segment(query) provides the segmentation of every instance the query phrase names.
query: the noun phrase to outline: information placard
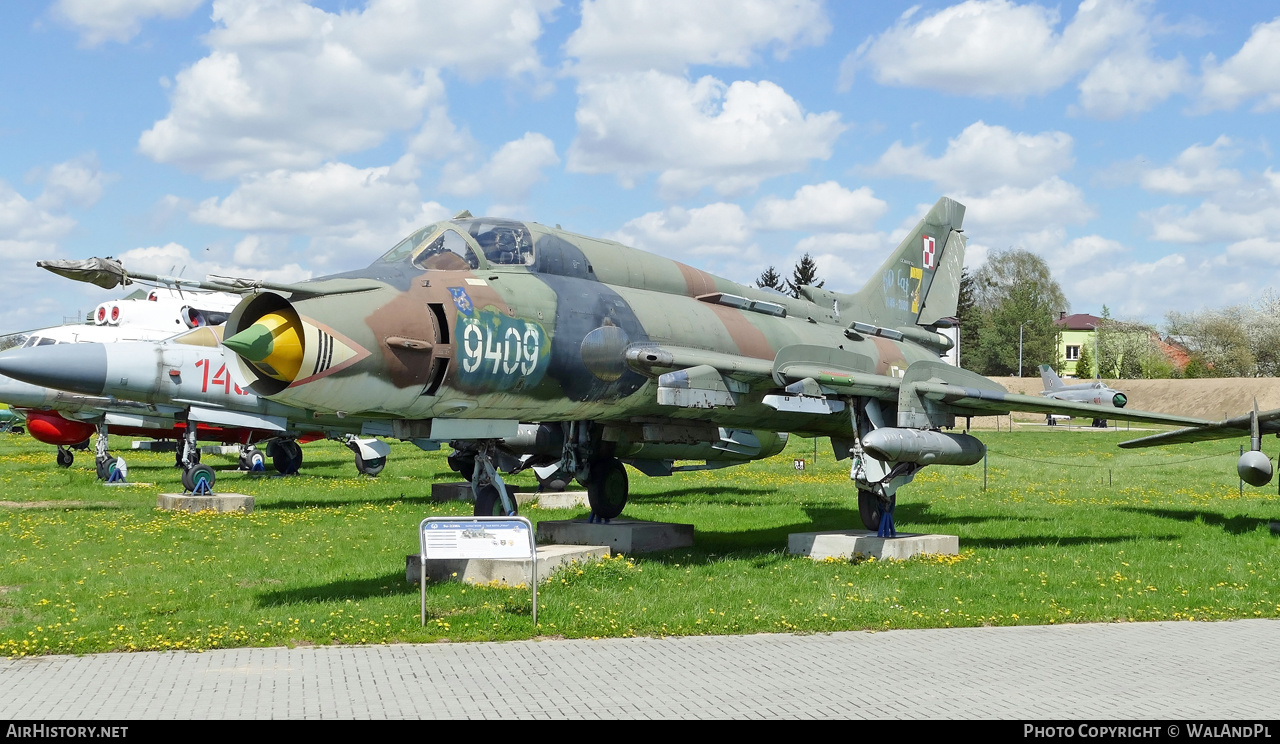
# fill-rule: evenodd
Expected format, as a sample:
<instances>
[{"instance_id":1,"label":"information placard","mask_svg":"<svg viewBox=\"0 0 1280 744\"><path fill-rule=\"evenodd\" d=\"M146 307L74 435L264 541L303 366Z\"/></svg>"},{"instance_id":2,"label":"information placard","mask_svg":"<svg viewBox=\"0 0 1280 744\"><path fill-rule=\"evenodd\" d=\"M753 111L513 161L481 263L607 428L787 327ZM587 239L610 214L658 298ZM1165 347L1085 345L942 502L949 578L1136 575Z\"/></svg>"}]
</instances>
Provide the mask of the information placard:
<instances>
[{"instance_id":1,"label":"information placard","mask_svg":"<svg viewBox=\"0 0 1280 744\"><path fill-rule=\"evenodd\" d=\"M421 521L419 528L420 554L421 623L425 626L426 582L426 565L428 560L463 560L480 559L503 560L532 560L532 620L537 626L537 584L538 580L535 535L531 522L527 518L502 516L482 517L429 517Z\"/></svg>"},{"instance_id":2,"label":"information placard","mask_svg":"<svg viewBox=\"0 0 1280 744\"><path fill-rule=\"evenodd\" d=\"M507 518L497 521L480 518L465 518L451 521L431 521L425 524L423 529L422 552L429 559L469 559L478 558L501 559L530 559L530 526L527 521Z\"/></svg>"}]
</instances>

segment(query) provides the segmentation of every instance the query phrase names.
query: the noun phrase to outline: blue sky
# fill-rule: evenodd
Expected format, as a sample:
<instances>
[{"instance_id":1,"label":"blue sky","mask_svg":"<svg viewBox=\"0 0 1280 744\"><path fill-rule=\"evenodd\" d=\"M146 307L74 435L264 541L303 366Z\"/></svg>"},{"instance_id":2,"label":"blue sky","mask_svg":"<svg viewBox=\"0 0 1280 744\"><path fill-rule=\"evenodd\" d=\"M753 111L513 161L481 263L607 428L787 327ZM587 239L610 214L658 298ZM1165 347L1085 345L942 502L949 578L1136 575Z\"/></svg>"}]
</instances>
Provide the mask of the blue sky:
<instances>
[{"instance_id":1,"label":"blue sky","mask_svg":"<svg viewBox=\"0 0 1280 744\"><path fill-rule=\"evenodd\" d=\"M0 251L6 281L0 332L48 325L111 296L33 269L37 258L115 255L138 270L298 279L363 266L416 226L460 211L519 217L625 242L745 282L771 263L786 273L804 251L814 255L830 288L855 290L928 206L944 194L966 203L971 269L994 250L1021 246L1046 258L1076 311L1160 321L1166 312L1252 302L1275 286L1280 265L1280 183L1271 143L1280 104L1280 12L1273 3L1164 3L1103 0L1055 5L978 0L901 5L803 0L597 0L583 3L546 0L303 2L296 0L59 0L0 3Z\"/></svg>"}]
</instances>

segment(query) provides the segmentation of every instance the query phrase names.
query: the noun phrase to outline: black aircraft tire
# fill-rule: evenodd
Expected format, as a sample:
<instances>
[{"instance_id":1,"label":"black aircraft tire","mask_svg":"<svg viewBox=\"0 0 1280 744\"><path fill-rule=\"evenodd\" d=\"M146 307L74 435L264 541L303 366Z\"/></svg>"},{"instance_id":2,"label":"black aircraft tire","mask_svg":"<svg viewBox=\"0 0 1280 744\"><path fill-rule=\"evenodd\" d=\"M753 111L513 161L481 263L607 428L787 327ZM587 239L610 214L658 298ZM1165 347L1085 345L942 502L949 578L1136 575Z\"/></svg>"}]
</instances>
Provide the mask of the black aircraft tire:
<instances>
[{"instance_id":1,"label":"black aircraft tire","mask_svg":"<svg viewBox=\"0 0 1280 744\"><path fill-rule=\"evenodd\" d=\"M386 466L386 457L382 457L366 460L358 453L355 456L356 467L359 473L373 477L378 476Z\"/></svg>"},{"instance_id":2,"label":"black aircraft tire","mask_svg":"<svg viewBox=\"0 0 1280 744\"><path fill-rule=\"evenodd\" d=\"M477 491L473 516L506 516L498 490L496 486L490 485L481 488ZM515 509L518 511L518 504Z\"/></svg>"},{"instance_id":3,"label":"black aircraft tire","mask_svg":"<svg viewBox=\"0 0 1280 744\"><path fill-rule=\"evenodd\" d=\"M628 500L629 488L627 472L622 462L615 457L591 463L590 474L586 487L590 506L596 517L603 519L612 519L621 514Z\"/></svg>"},{"instance_id":4,"label":"black aircraft tire","mask_svg":"<svg viewBox=\"0 0 1280 744\"><path fill-rule=\"evenodd\" d=\"M113 462L113 460L109 458L103 459L95 459L95 467L96 477L102 481L107 481L110 476L110 467Z\"/></svg>"},{"instance_id":5,"label":"black aircraft tire","mask_svg":"<svg viewBox=\"0 0 1280 744\"><path fill-rule=\"evenodd\" d=\"M25 433L25 429L21 426L15 426L11 428L11 432L16 435L22 435Z\"/></svg>"},{"instance_id":6,"label":"black aircraft tire","mask_svg":"<svg viewBox=\"0 0 1280 744\"><path fill-rule=\"evenodd\" d=\"M56 458L58 467L68 468L74 463L74 454L68 450L62 450L58 450Z\"/></svg>"},{"instance_id":7,"label":"black aircraft tire","mask_svg":"<svg viewBox=\"0 0 1280 744\"><path fill-rule=\"evenodd\" d=\"M865 528L871 530L879 530L881 518L881 502L878 496L874 492L858 490L859 515ZM896 493L890 500L891 508L896 504Z\"/></svg>"},{"instance_id":8,"label":"black aircraft tire","mask_svg":"<svg viewBox=\"0 0 1280 744\"><path fill-rule=\"evenodd\" d=\"M273 467L280 473L284 475L294 475L298 473L302 465L303 455L301 448L295 441L276 442L269 450L272 458Z\"/></svg>"},{"instance_id":9,"label":"black aircraft tire","mask_svg":"<svg viewBox=\"0 0 1280 744\"><path fill-rule=\"evenodd\" d=\"M208 465L197 465L184 471L181 478L182 484L187 491L194 493L203 481L211 491L216 479L215 471Z\"/></svg>"}]
</instances>

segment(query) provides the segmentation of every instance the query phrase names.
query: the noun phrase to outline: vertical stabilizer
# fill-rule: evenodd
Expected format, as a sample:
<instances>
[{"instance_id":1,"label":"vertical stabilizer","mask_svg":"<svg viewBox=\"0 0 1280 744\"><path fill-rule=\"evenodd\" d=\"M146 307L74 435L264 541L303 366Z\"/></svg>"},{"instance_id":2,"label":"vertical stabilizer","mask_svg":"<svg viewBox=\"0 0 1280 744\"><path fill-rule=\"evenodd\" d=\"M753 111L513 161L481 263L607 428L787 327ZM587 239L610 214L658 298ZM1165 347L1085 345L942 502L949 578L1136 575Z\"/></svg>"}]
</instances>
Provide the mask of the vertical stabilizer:
<instances>
[{"instance_id":1,"label":"vertical stabilizer","mask_svg":"<svg viewBox=\"0 0 1280 744\"><path fill-rule=\"evenodd\" d=\"M1060 378L1049 365L1043 364L1039 366L1045 392L1065 387Z\"/></svg>"},{"instance_id":2,"label":"vertical stabilizer","mask_svg":"<svg viewBox=\"0 0 1280 744\"><path fill-rule=\"evenodd\" d=\"M854 295L855 305L871 322L884 327L930 326L945 318L954 317L957 313L961 271L964 263L965 239L962 228L965 206L944 196L931 209L873 275L866 285Z\"/></svg>"}]
</instances>

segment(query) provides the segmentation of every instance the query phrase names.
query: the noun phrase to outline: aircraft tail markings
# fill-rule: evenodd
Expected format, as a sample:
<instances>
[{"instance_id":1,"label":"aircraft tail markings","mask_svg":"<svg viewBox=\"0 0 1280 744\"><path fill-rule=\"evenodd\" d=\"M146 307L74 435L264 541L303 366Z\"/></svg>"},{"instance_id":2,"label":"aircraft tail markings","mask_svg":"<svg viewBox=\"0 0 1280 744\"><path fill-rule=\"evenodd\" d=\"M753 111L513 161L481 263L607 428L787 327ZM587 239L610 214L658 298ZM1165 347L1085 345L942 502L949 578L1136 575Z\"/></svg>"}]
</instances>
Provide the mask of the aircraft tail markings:
<instances>
[{"instance_id":1,"label":"aircraft tail markings","mask_svg":"<svg viewBox=\"0 0 1280 744\"><path fill-rule=\"evenodd\" d=\"M862 289L850 298L877 325L893 328L935 324L940 319L956 316L966 240L961 231L965 209L964 205L943 196L891 254Z\"/></svg>"},{"instance_id":2,"label":"aircraft tail markings","mask_svg":"<svg viewBox=\"0 0 1280 744\"><path fill-rule=\"evenodd\" d=\"M1039 368L1044 386L1044 390L1049 391L1064 387L1064 383L1049 365L1042 364Z\"/></svg>"}]
</instances>

